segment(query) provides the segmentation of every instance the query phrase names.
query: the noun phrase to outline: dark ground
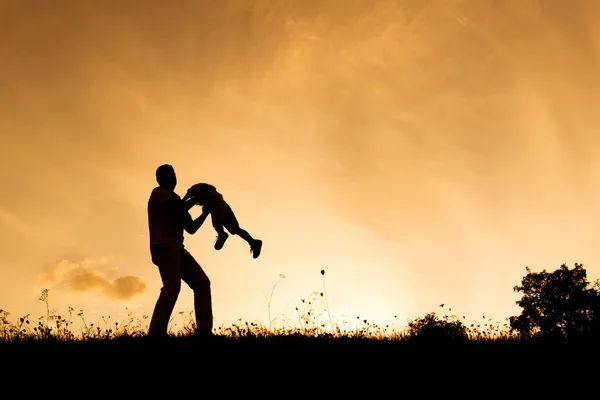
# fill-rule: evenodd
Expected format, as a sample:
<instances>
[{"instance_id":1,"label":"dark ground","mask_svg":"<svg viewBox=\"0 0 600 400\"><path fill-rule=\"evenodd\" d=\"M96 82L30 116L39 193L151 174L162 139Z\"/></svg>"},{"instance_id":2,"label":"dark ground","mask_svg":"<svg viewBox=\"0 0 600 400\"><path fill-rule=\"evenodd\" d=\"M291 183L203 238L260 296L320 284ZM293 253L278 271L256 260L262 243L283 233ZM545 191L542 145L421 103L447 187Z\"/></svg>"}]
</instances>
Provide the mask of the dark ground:
<instances>
[{"instance_id":1,"label":"dark ground","mask_svg":"<svg viewBox=\"0 0 600 400\"><path fill-rule=\"evenodd\" d=\"M594 389L600 352L600 340L589 338L585 340L524 341L514 340L448 342L432 341L412 342L404 340L396 342L345 338L313 338L298 336L259 338L227 338L218 336L206 339L172 338L156 343L145 338L126 337L109 340L64 342L36 340L10 343L0 342L0 356L3 362L3 382L8 386L17 386L26 391L59 394L63 397L157 397L189 396L196 398L245 396L271 398L291 397L320 398L390 397L397 398L418 396L431 397L447 396L476 397L514 397L518 398L546 396L572 397L582 388Z\"/></svg>"}]
</instances>

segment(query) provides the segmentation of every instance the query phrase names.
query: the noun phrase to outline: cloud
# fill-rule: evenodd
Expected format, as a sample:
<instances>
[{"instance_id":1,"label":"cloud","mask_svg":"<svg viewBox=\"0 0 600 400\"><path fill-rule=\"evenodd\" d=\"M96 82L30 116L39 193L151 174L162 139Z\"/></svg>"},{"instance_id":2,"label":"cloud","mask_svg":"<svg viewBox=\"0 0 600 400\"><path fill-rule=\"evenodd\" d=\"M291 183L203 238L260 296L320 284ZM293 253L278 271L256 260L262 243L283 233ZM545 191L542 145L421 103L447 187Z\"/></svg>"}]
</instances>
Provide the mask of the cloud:
<instances>
[{"instance_id":1,"label":"cloud","mask_svg":"<svg viewBox=\"0 0 600 400\"><path fill-rule=\"evenodd\" d=\"M106 258L93 259L87 258L77 262L66 260L62 260L55 264L48 267L36 276L36 282L38 285L51 286L61 286L77 292L87 292L94 291L99 292L105 295L109 298L119 300L127 300L144 293L147 286L145 282L138 277L129 275L111 279L111 277L117 270L113 267L109 267L110 259Z\"/></svg>"}]
</instances>

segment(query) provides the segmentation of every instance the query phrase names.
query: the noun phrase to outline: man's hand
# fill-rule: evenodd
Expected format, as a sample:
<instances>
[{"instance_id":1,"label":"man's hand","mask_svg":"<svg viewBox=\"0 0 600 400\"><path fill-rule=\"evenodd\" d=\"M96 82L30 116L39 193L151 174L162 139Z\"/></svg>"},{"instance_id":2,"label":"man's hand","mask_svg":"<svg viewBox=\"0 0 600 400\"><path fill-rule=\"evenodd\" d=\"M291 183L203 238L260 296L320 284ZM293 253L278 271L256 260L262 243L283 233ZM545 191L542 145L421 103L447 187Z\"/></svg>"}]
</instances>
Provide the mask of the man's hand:
<instances>
[{"instance_id":1,"label":"man's hand","mask_svg":"<svg viewBox=\"0 0 600 400\"><path fill-rule=\"evenodd\" d=\"M181 199L186 203L190 202L194 205L202 205L201 202L202 204L201 196L198 196L198 193L195 192L190 189L189 189L185 196Z\"/></svg>"},{"instance_id":2,"label":"man's hand","mask_svg":"<svg viewBox=\"0 0 600 400\"><path fill-rule=\"evenodd\" d=\"M209 214L207 214L203 212L199 217L194 220L193 221L191 217L188 212L188 217L187 222L185 226L185 230L190 234L195 234L197 230L201 227L208 215Z\"/></svg>"},{"instance_id":3,"label":"man's hand","mask_svg":"<svg viewBox=\"0 0 600 400\"><path fill-rule=\"evenodd\" d=\"M184 201L186 201L190 199L193 199L195 196L194 192L193 192L190 187L186 193L184 197L181 199Z\"/></svg>"}]
</instances>

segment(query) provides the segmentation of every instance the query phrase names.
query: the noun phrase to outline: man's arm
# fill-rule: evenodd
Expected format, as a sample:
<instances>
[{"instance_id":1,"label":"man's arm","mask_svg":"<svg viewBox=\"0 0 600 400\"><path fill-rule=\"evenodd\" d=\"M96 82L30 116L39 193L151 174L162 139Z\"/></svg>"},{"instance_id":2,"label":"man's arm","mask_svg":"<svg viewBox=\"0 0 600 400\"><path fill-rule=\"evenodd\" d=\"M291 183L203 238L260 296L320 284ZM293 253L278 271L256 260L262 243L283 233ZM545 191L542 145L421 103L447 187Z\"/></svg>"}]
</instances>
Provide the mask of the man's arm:
<instances>
[{"instance_id":1,"label":"man's arm","mask_svg":"<svg viewBox=\"0 0 600 400\"><path fill-rule=\"evenodd\" d=\"M177 199L168 199L164 201L163 205L164 209L173 214L170 215L184 214L188 212L196 203L193 197L185 200Z\"/></svg>"},{"instance_id":2,"label":"man's arm","mask_svg":"<svg viewBox=\"0 0 600 400\"><path fill-rule=\"evenodd\" d=\"M191 216L188 212L186 222L184 228L189 234L195 234L196 232L202 225L209 214L209 213L202 212L202 213L199 217L194 220L192 220Z\"/></svg>"},{"instance_id":3,"label":"man's arm","mask_svg":"<svg viewBox=\"0 0 600 400\"><path fill-rule=\"evenodd\" d=\"M154 207L165 213L165 217L176 220L183 225L184 229L188 230L188 226L195 231L200 227L193 229L193 221L188 211L198 202L194 197L184 200L181 199L171 191L161 187L158 187L153 190L149 203L149 209L153 203Z\"/></svg>"},{"instance_id":4,"label":"man's arm","mask_svg":"<svg viewBox=\"0 0 600 400\"><path fill-rule=\"evenodd\" d=\"M193 197L185 200L180 200L181 204L183 208L184 212L188 212L195 204L196 206L196 201Z\"/></svg>"}]
</instances>

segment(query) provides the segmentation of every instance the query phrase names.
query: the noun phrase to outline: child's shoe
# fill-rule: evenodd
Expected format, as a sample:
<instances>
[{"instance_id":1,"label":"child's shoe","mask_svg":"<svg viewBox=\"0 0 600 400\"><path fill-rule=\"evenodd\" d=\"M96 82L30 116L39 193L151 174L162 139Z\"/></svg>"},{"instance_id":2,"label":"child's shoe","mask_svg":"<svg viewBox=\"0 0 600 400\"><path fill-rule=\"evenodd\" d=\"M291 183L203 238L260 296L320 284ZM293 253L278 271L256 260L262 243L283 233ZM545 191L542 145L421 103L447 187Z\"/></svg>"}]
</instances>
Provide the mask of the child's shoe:
<instances>
[{"instance_id":1,"label":"child's shoe","mask_svg":"<svg viewBox=\"0 0 600 400\"><path fill-rule=\"evenodd\" d=\"M229 235L225 232L223 232L217 236L217 239L214 246L215 250L219 250L222 249L223 246Z\"/></svg>"},{"instance_id":2,"label":"child's shoe","mask_svg":"<svg viewBox=\"0 0 600 400\"><path fill-rule=\"evenodd\" d=\"M253 256L254 260L255 259L260 255L262 246L262 241L260 240L254 240L252 244L251 245L251 252Z\"/></svg>"}]
</instances>

